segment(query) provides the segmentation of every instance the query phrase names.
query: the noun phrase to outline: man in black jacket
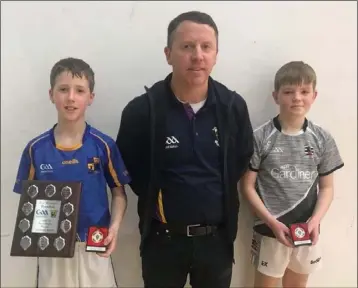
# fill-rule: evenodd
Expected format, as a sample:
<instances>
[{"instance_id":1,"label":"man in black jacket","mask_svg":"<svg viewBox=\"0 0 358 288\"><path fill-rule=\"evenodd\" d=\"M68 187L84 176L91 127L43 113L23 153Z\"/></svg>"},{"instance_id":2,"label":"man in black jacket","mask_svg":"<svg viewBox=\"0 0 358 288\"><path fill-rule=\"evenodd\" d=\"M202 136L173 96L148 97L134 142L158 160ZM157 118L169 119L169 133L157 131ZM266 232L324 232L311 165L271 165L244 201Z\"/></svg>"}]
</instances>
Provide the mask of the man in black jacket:
<instances>
[{"instance_id":1,"label":"man in black jacket","mask_svg":"<svg viewBox=\"0 0 358 288\"><path fill-rule=\"evenodd\" d=\"M133 99L123 110L117 143L132 179L131 188L138 197L138 212L140 220L142 270L145 287L155 288L184 287L188 273L192 287L219 288L230 287L234 257L233 243L236 237L239 207L237 183L248 165L249 160L253 152L253 134L246 103L242 97L211 78L210 74L215 64L218 50L218 29L212 18L204 13L193 11L179 15L171 21L168 27L168 38L165 53L168 64L172 66L173 71L165 79L154 84L150 89L146 88L146 93Z\"/></svg>"}]
</instances>

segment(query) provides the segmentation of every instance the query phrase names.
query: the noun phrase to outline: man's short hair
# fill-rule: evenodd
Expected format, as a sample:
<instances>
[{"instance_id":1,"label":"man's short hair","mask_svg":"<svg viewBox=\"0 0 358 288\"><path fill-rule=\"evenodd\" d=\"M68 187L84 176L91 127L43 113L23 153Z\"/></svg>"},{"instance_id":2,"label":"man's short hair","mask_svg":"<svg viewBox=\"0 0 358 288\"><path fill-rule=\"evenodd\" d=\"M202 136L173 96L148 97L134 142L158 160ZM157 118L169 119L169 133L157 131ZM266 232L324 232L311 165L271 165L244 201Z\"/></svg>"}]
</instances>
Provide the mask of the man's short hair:
<instances>
[{"instance_id":1,"label":"man's short hair","mask_svg":"<svg viewBox=\"0 0 358 288\"><path fill-rule=\"evenodd\" d=\"M51 70L50 77L50 81L51 89L53 89L56 83L56 79L62 72L66 71L72 74L73 77L78 77L80 78L85 77L88 81L90 92L92 93L94 89L95 81L94 72L90 66L83 59L71 58L65 58L60 60L55 64Z\"/></svg>"},{"instance_id":2,"label":"man's short hair","mask_svg":"<svg viewBox=\"0 0 358 288\"><path fill-rule=\"evenodd\" d=\"M182 22L187 21L191 21L200 24L205 24L210 26L214 30L216 35L217 41L218 43L218 29L214 21L211 16L205 13L197 11L188 11L190 12L186 12L179 15L170 22L168 26L167 41L167 47L171 47L173 40L173 38L175 31Z\"/></svg>"},{"instance_id":3,"label":"man's short hair","mask_svg":"<svg viewBox=\"0 0 358 288\"><path fill-rule=\"evenodd\" d=\"M302 61L293 61L288 63L287 63L280 68L277 72L275 76L274 84L274 88L276 92L284 85L291 85L312 84L315 90L317 82L316 74L314 70L311 66L306 63Z\"/></svg>"}]
</instances>

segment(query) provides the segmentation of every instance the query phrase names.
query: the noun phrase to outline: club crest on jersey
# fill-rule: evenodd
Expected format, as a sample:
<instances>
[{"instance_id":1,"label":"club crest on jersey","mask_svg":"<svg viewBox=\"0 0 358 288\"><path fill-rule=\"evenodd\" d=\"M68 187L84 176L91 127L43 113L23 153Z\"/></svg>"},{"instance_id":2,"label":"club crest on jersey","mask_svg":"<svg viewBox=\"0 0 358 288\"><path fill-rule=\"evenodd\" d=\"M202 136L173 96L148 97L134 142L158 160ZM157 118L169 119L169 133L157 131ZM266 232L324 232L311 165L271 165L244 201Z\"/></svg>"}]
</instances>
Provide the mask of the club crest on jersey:
<instances>
[{"instance_id":1,"label":"club crest on jersey","mask_svg":"<svg viewBox=\"0 0 358 288\"><path fill-rule=\"evenodd\" d=\"M309 156L313 156L314 152L314 151L313 147L309 145L305 145L304 148L305 155Z\"/></svg>"},{"instance_id":2,"label":"club crest on jersey","mask_svg":"<svg viewBox=\"0 0 358 288\"><path fill-rule=\"evenodd\" d=\"M87 163L88 171L91 173L98 172L100 169L100 159L97 157L90 157L87 159Z\"/></svg>"}]
</instances>

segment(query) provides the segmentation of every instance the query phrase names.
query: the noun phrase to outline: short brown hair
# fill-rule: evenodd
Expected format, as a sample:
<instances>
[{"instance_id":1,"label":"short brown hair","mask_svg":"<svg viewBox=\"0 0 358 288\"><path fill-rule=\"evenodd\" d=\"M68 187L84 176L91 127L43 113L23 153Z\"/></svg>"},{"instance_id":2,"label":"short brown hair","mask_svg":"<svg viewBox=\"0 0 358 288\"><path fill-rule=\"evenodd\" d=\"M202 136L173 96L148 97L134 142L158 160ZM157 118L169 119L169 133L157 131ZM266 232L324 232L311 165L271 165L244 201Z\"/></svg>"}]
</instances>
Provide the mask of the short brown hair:
<instances>
[{"instance_id":1,"label":"short brown hair","mask_svg":"<svg viewBox=\"0 0 358 288\"><path fill-rule=\"evenodd\" d=\"M167 47L171 47L173 40L174 33L180 24L185 21L190 21L199 24L205 24L210 26L215 32L215 33L217 40L217 45L218 43L218 36L219 34L217 26L213 19L210 15L203 12L197 11L190 11L181 14L174 18L169 24L167 30Z\"/></svg>"},{"instance_id":2,"label":"short brown hair","mask_svg":"<svg viewBox=\"0 0 358 288\"><path fill-rule=\"evenodd\" d=\"M291 85L312 84L314 89L315 89L317 82L316 74L314 70L311 66L306 63L302 61L294 61L287 63L280 68L277 72L275 76L274 85L275 92L279 91L280 87L284 85Z\"/></svg>"},{"instance_id":3,"label":"short brown hair","mask_svg":"<svg viewBox=\"0 0 358 288\"><path fill-rule=\"evenodd\" d=\"M80 78L84 77L87 79L89 86L90 92L92 93L94 89L95 81L94 73L90 65L81 59L73 58L64 58L55 63L52 69L51 70L50 77L50 81L51 89L53 89L55 85L56 79L62 72L66 71L71 73L73 77L80 77Z\"/></svg>"}]
</instances>

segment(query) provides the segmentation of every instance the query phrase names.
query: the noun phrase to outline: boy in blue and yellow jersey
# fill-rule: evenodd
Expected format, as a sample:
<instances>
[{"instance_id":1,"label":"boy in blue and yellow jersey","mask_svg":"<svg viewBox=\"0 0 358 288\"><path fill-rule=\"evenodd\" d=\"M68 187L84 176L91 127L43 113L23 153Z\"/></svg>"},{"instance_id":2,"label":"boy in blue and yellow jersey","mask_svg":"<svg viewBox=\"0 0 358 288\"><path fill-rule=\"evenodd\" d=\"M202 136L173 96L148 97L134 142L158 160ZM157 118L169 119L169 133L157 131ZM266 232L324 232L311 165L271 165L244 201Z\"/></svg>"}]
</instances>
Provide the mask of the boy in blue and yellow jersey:
<instances>
[{"instance_id":1,"label":"boy in blue and yellow jersey","mask_svg":"<svg viewBox=\"0 0 358 288\"><path fill-rule=\"evenodd\" d=\"M79 59L67 58L56 63L52 69L50 77L50 99L55 105L58 112L58 122L49 130L30 141L25 148L22 155L15 185L14 192L21 193L21 182L25 179L63 181L81 181L82 187L75 253L74 258L55 258L39 257L38 268L38 287L54 286L59 287L117 287L110 257L116 245L118 231L126 209L127 201L123 185L129 183L130 179L120 153L113 139L90 126L85 120L85 113L88 106L94 101L94 72L88 64ZM91 253L85 251L86 234L90 226L105 226L109 228L109 234L104 243L109 246L106 253ZM107 192L107 184L112 191L112 208L110 213Z\"/></svg>"}]
</instances>

